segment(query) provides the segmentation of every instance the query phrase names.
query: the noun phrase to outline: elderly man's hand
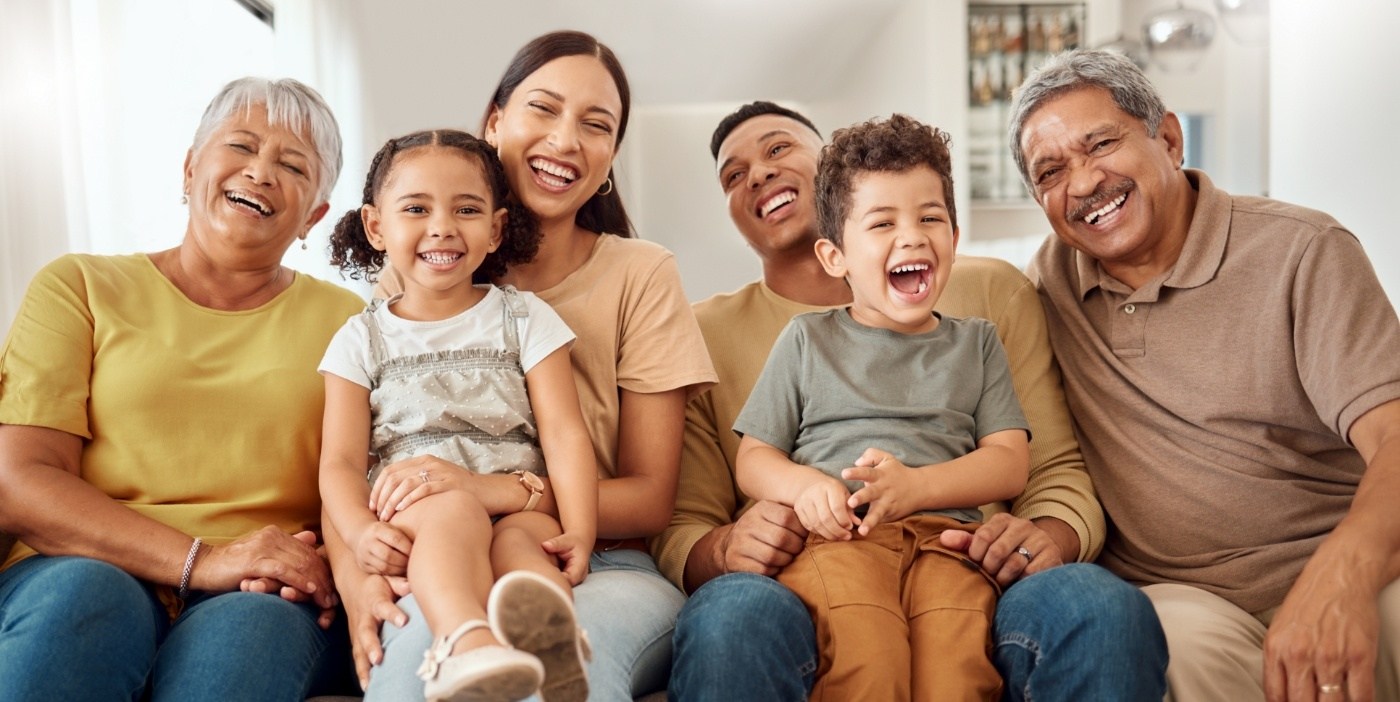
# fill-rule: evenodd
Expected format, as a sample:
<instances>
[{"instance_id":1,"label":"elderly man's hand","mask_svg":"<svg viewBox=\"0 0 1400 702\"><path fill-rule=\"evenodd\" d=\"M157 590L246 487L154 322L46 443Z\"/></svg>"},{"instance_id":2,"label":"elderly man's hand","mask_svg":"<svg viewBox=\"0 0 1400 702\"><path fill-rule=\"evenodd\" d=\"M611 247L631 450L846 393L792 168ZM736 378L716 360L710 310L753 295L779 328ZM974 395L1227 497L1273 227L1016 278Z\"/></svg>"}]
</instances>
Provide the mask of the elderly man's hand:
<instances>
[{"instance_id":1,"label":"elderly man's hand","mask_svg":"<svg viewBox=\"0 0 1400 702\"><path fill-rule=\"evenodd\" d=\"M1266 697L1272 702L1303 700L1323 702L1369 702L1374 699L1374 679L1379 637L1378 594L1369 583L1374 582L1356 562L1331 549L1322 548L1314 555L1295 582L1272 621L1264 642L1264 678Z\"/></svg>"}]
</instances>

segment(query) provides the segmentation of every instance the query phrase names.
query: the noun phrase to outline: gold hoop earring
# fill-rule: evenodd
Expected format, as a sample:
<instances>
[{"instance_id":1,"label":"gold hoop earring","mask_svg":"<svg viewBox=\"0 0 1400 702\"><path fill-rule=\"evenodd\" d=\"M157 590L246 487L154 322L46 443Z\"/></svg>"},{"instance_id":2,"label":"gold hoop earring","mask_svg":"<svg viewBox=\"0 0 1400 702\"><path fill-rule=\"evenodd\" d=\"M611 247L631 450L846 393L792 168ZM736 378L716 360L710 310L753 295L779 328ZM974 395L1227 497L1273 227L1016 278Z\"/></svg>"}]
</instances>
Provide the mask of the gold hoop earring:
<instances>
[{"instance_id":1,"label":"gold hoop earring","mask_svg":"<svg viewBox=\"0 0 1400 702\"><path fill-rule=\"evenodd\" d=\"M606 189L600 189L596 194L600 196L605 196L609 194L613 191L613 183L610 177L606 179L604 187Z\"/></svg>"}]
</instances>

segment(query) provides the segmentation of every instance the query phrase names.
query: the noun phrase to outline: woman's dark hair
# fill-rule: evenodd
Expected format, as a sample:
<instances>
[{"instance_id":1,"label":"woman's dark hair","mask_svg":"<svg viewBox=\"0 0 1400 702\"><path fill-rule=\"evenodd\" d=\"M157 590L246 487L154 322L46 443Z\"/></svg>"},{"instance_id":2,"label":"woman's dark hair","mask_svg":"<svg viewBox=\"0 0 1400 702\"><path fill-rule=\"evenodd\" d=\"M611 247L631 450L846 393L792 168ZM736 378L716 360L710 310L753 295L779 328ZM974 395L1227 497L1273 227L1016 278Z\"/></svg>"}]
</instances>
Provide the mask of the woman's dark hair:
<instances>
[{"instance_id":1,"label":"woman's dark hair","mask_svg":"<svg viewBox=\"0 0 1400 702\"><path fill-rule=\"evenodd\" d=\"M500 246L486 257L472 276L475 283L490 282L504 274L508 265L528 262L534 258L541 239L535 215L512 197L504 171L493 147L475 136L456 130L435 130L417 132L390 140L376 153L366 177L362 205L373 205L399 155L417 148L456 149L479 164L491 190L492 208L507 207ZM385 253L372 247L364 230L361 209L347 211L335 226L330 238L331 263L353 278L372 280L384 266Z\"/></svg>"},{"instance_id":2,"label":"woman's dark hair","mask_svg":"<svg viewBox=\"0 0 1400 702\"><path fill-rule=\"evenodd\" d=\"M481 129L483 133L493 110L503 110L517 87L532 74L546 64L558 58L581 55L592 56L599 60L612 77L621 100L621 111L614 147L620 148L627 128L630 111L630 89L624 70L612 50L587 33L567 30L552 32L538 37L523 46L512 59L497 86L482 118ZM622 202L617 177L610 167L608 175L613 187L605 194L595 194L581 207L576 216L576 224L590 231L610 233L625 237L633 237L633 228Z\"/></svg>"}]
</instances>

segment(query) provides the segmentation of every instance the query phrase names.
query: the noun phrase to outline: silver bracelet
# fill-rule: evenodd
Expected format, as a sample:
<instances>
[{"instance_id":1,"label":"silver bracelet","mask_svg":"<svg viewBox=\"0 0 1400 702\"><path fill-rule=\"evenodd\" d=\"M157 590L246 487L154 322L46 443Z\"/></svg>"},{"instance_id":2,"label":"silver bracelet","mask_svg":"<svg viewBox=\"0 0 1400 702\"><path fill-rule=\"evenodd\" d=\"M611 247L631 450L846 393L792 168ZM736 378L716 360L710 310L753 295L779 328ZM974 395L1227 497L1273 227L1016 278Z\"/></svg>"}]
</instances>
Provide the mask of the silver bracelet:
<instances>
[{"instance_id":1,"label":"silver bracelet","mask_svg":"<svg viewBox=\"0 0 1400 702\"><path fill-rule=\"evenodd\" d=\"M182 575L178 587L178 594L179 598L184 599L189 595L189 585L194 563L199 552L202 542L201 538L195 537L184 564Z\"/></svg>"}]
</instances>

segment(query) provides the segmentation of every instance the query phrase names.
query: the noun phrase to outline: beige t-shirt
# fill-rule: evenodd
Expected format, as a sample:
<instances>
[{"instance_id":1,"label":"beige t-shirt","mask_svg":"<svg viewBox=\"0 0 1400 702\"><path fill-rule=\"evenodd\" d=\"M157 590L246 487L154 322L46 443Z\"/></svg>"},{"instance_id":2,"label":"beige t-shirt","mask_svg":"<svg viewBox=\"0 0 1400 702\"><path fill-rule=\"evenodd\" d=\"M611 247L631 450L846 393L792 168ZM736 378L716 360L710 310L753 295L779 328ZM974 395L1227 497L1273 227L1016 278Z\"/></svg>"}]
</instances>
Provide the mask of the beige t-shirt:
<instances>
[{"instance_id":1,"label":"beige t-shirt","mask_svg":"<svg viewBox=\"0 0 1400 702\"><path fill-rule=\"evenodd\" d=\"M1070 525L1080 537L1080 560L1093 560L1104 540L1104 519L1077 446L1048 339L1045 319L1032 284L1010 264L996 259L960 256L936 308L945 315L981 317L995 322L1010 365L1013 385L1032 430L1030 478L1024 491L1014 503L983 506L984 515L1009 509L1022 518L1055 517ZM778 295L760 281L695 304L696 315L722 382L711 390L688 404L676 509L669 527L652 542L652 551L664 575L683 588L685 563L695 543L713 529L733 522L753 503L736 485L734 470L739 437L731 430L751 391L780 332L796 314L829 309L796 303Z\"/></svg>"},{"instance_id":2,"label":"beige t-shirt","mask_svg":"<svg viewBox=\"0 0 1400 702\"><path fill-rule=\"evenodd\" d=\"M1113 527L1101 563L1127 579L1141 583L1178 582L1196 585L1256 613L1279 605L1306 561L1348 510L1366 466L1345 438L1356 418L1400 394L1400 323L1357 239L1326 214L1265 198L1229 196L1198 171L1186 171L1199 197L1184 248L1175 266L1134 292L1104 272L1096 261L1052 237L1033 261L1086 461Z\"/></svg>"},{"instance_id":3,"label":"beige t-shirt","mask_svg":"<svg viewBox=\"0 0 1400 702\"><path fill-rule=\"evenodd\" d=\"M717 379L693 313L686 300L673 254L655 243L603 234L599 237L585 263L554 287L533 292L550 305L577 335L571 354L584 419L593 443L602 478L614 477L617 467L620 398L619 389L640 393L657 393L686 387L688 400L712 386ZM387 269L374 295L384 296L402 289L398 274Z\"/></svg>"}]
</instances>

